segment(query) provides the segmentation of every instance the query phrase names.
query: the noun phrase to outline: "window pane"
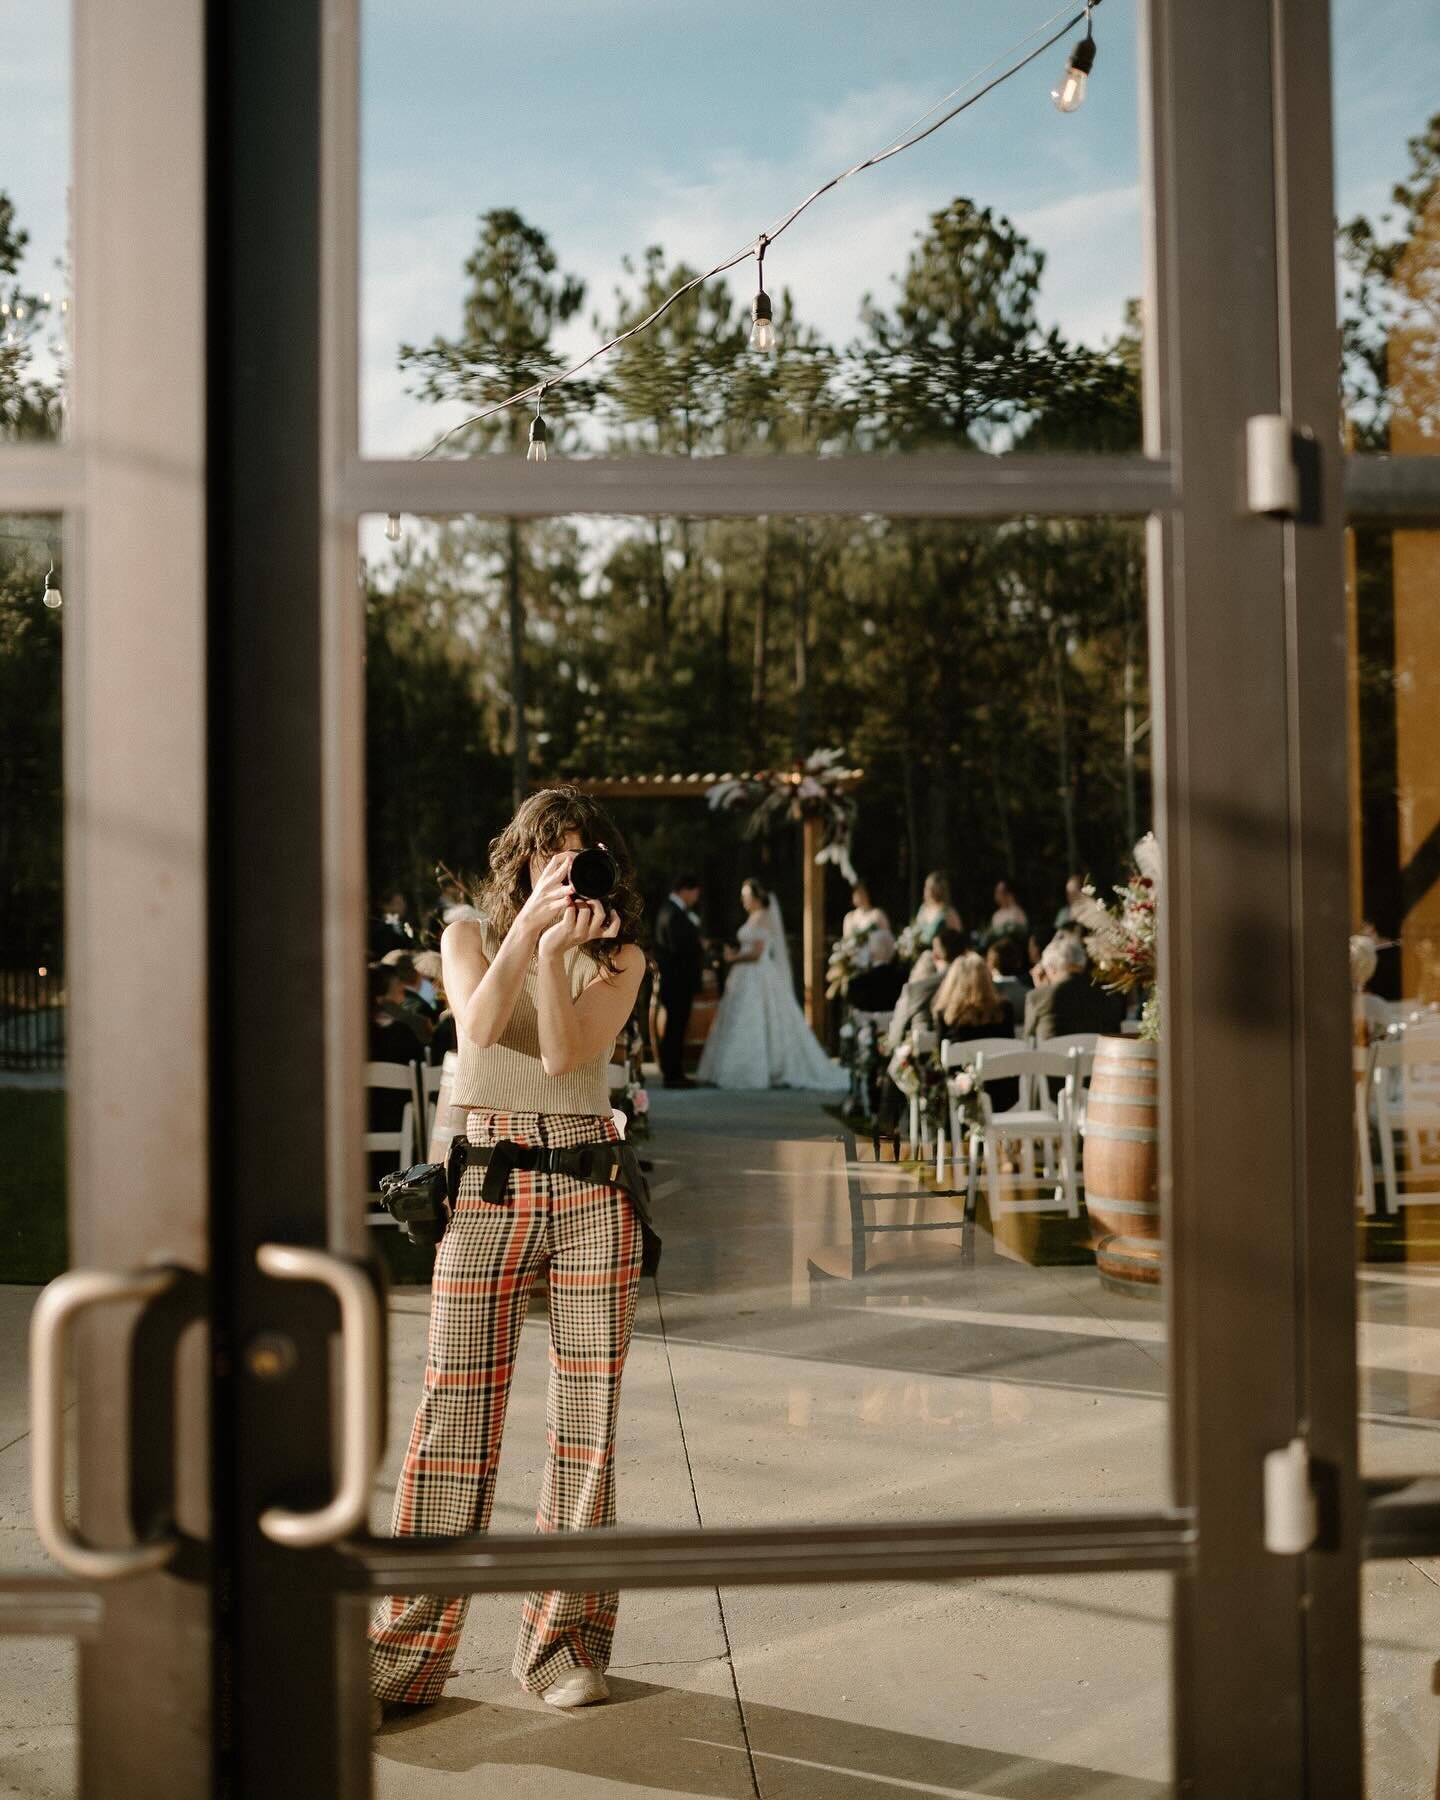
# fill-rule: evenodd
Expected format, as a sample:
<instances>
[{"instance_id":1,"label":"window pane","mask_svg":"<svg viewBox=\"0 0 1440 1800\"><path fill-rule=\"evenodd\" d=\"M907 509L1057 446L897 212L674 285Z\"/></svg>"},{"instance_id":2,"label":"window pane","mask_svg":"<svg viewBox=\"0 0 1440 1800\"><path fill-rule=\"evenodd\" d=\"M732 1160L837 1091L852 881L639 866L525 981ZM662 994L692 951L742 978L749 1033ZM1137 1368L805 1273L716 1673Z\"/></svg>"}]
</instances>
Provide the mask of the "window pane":
<instances>
[{"instance_id":1,"label":"window pane","mask_svg":"<svg viewBox=\"0 0 1440 1800\"><path fill-rule=\"evenodd\" d=\"M1440 1118L1440 869L1434 848L1440 840L1440 751L1433 695L1440 668L1433 602L1440 571L1440 533L1363 531L1350 533L1353 935L1350 953L1356 1000L1357 1173L1364 1464L1372 1474L1440 1471Z\"/></svg>"},{"instance_id":2,"label":"window pane","mask_svg":"<svg viewBox=\"0 0 1440 1800\"><path fill-rule=\"evenodd\" d=\"M1338 243L1345 336L1345 384L1349 429L1355 448L1416 454L1440 451L1440 89L1433 74L1440 59L1440 16L1427 0L1390 0L1380 14L1365 0L1336 0L1333 5Z\"/></svg>"},{"instance_id":3,"label":"window pane","mask_svg":"<svg viewBox=\"0 0 1440 1800\"><path fill-rule=\"evenodd\" d=\"M0 40L8 47L0 67L0 442L56 438L64 434L70 315L70 8L61 5L35 6L22 0L0 0Z\"/></svg>"},{"instance_id":4,"label":"window pane","mask_svg":"<svg viewBox=\"0 0 1440 1800\"><path fill-rule=\"evenodd\" d=\"M537 5L520 9L371 0L364 6L362 173L362 450L372 456L412 455L496 399L570 366L651 310L680 283L742 250L828 179L946 111L1016 61L1060 28L1012 11L909 3L900 14L846 0L824 12L747 0L719 11ZM1134 5L1112 0L1094 22L1098 51L1084 109L1064 115L1050 101L1082 31L1072 28L1007 82L923 142L820 198L770 247L763 270L776 333L772 353L748 347L757 268L745 259L633 343L546 396L551 451L571 455L634 449L684 456L753 450L1129 450L1139 448L1138 307L1143 290ZM532 407L453 436L444 454L524 453Z\"/></svg>"},{"instance_id":5,"label":"window pane","mask_svg":"<svg viewBox=\"0 0 1440 1800\"><path fill-rule=\"evenodd\" d=\"M1111 895L1150 819L1143 529L1132 521L927 526L874 520L451 522L403 520L392 544L381 520L365 520L371 957L393 961L372 973L372 1056L436 1071L457 1040L433 946L447 916L462 919L518 792L568 779L594 783L635 860L646 947L684 875L702 942L674 1072L715 1084L690 1091L664 1085L668 975L642 990L593 1112L619 1110L650 1171L664 1261L641 1287L619 1436L622 1522L711 1526L1149 1507L1167 1496L1164 1264L1151 1188L1157 1121L1150 1045L1122 1035L1099 1046L1133 1063L1092 1082L1084 1134L1074 1127L1089 1061L1035 1080L1026 1125L1003 1124L1021 1077L975 1077L973 1045L1024 1052L1023 1038L1117 1033L1142 1000L1097 986L1069 924L1068 872ZM369 1214L398 1283L393 1298L391 1463L375 1522L411 1518L406 1455L423 1390L432 1262L396 1231L375 1198ZM493 1525L525 1530L541 1483L550 1330L538 1289L522 1324ZM372 1178L421 1154L412 1122L423 1104L404 1088L372 1095ZM807 907L814 905L820 980L804 1017ZM835 862L815 862L827 835L869 885L861 901ZM826 749L854 781L800 765ZM957 973L941 1002L936 942ZM780 1023L746 1023L756 993ZM954 1042L948 1080L937 1051L940 1031ZM726 792L719 777L771 771Z\"/></svg>"},{"instance_id":6,"label":"window pane","mask_svg":"<svg viewBox=\"0 0 1440 1800\"><path fill-rule=\"evenodd\" d=\"M560 1731L549 1708L518 1691L507 1665L519 1596L484 1597L473 1602L470 1631L475 1646L439 1707L390 1720L375 1741L375 1791L381 1799L443 1790L442 1770L502 1767L514 1793L584 1800L595 1794L685 1793L729 1800L830 1800L841 1793L873 1800L894 1794L1161 1799L1170 1794L1170 1580L1156 1575L999 1578L956 1586L843 1586L634 1593L624 1596L609 1684L617 1704L592 1709ZM476 1739L477 1706L483 1706L484 1738ZM416 1769L437 1770L429 1785Z\"/></svg>"},{"instance_id":7,"label":"window pane","mask_svg":"<svg viewBox=\"0 0 1440 1800\"><path fill-rule=\"evenodd\" d=\"M63 950L63 803L61 761L61 646L66 607L44 604L67 595L60 519L0 514L0 936L0 1574L56 1574L31 1526L27 1329L42 1284L68 1267L65 1150L66 975ZM0 1637L0 1792L65 1795L77 1792L75 1652L66 1640ZM67 1410L67 1468L77 1468L73 1406Z\"/></svg>"}]
</instances>

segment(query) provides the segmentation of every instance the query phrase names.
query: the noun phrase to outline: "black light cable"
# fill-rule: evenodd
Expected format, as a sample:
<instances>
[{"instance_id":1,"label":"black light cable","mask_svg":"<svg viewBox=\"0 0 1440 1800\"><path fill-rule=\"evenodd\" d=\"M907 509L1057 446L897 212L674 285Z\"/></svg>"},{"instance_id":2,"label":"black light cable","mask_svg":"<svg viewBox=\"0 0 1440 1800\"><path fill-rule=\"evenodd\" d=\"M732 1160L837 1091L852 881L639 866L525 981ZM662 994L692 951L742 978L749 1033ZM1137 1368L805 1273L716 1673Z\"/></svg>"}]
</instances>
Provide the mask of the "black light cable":
<instances>
[{"instance_id":1,"label":"black light cable","mask_svg":"<svg viewBox=\"0 0 1440 1800\"><path fill-rule=\"evenodd\" d=\"M1080 23L1086 25L1086 36L1073 47L1064 77L1051 94L1061 111L1072 112L1082 103L1095 52L1091 14L1101 0L1089 0L1082 10L1068 16L1060 27L974 92L925 125L930 113L922 114L915 127L881 150L847 168L815 189L767 231L759 234L743 248L680 286L642 319L602 343L569 368L532 383L448 429L415 459L426 460L456 435L527 400L536 400L536 415L531 424L526 460L540 462L547 460L549 432L540 411L540 400L547 389L568 382L602 357L655 324L685 295L754 256L757 264L757 292L752 305L751 343L757 351L769 351L774 345L773 308L763 284L763 260L768 247L816 201L852 177L918 145L1043 55ZM1011 56L1062 15L1054 15L936 105L940 106L971 86L1006 57ZM386 537L398 537L398 515L389 515Z\"/></svg>"}]
</instances>

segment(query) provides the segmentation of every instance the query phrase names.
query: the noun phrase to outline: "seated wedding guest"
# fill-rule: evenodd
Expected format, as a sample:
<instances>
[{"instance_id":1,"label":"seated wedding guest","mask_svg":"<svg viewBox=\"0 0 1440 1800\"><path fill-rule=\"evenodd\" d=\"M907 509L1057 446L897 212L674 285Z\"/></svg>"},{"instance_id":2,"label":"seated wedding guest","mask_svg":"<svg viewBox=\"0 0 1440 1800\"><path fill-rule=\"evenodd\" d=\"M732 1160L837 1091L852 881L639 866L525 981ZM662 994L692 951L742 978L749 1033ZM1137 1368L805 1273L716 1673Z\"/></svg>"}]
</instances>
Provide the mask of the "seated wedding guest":
<instances>
[{"instance_id":1,"label":"seated wedding guest","mask_svg":"<svg viewBox=\"0 0 1440 1800\"><path fill-rule=\"evenodd\" d=\"M942 928L958 932L964 930L961 917L951 902L948 878L942 871L934 871L925 878L922 902L912 923L919 945L928 948Z\"/></svg>"},{"instance_id":2,"label":"seated wedding guest","mask_svg":"<svg viewBox=\"0 0 1440 1800\"><path fill-rule=\"evenodd\" d=\"M400 981L403 995L402 1010L408 1014L422 1036L422 1041L428 1041L438 1021L439 1009L434 1003L432 982L429 995L424 992L425 984L418 970L416 959L409 951L388 951L381 961L393 969Z\"/></svg>"},{"instance_id":3,"label":"seated wedding guest","mask_svg":"<svg viewBox=\"0 0 1440 1800\"><path fill-rule=\"evenodd\" d=\"M986 952L986 963L999 996L1010 1003L1016 1022L1023 1020L1026 997L1031 989L1023 977L1024 959L1020 942L1014 934L1007 934L991 942Z\"/></svg>"},{"instance_id":4,"label":"seated wedding guest","mask_svg":"<svg viewBox=\"0 0 1440 1800\"><path fill-rule=\"evenodd\" d=\"M966 951L962 931L941 927L928 951L918 958L896 1004L887 1033L892 1054L915 1025L933 1030L936 1023L931 1009L949 966ZM888 1133L893 1130L905 1106L905 1097L888 1074L881 1078L877 1115L877 1132Z\"/></svg>"},{"instance_id":5,"label":"seated wedding guest","mask_svg":"<svg viewBox=\"0 0 1440 1800\"><path fill-rule=\"evenodd\" d=\"M973 951L967 951L950 962L931 1005L934 1020L942 1043L1013 1037L1017 1016L1009 1000L998 995L985 959ZM1019 1078L1010 1078L986 1085L993 1109L1006 1111L1018 1102Z\"/></svg>"},{"instance_id":6,"label":"seated wedding guest","mask_svg":"<svg viewBox=\"0 0 1440 1800\"><path fill-rule=\"evenodd\" d=\"M1065 901L1058 911L1054 922L1056 930L1073 926L1076 922L1074 909L1084 890L1085 878L1077 874L1071 874L1067 879L1065 886Z\"/></svg>"},{"instance_id":7,"label":"seated wedding guest","mask_svg":"<svg viewBox=\"0 0 1440 1800\"><path fill-rule=\"evenodd\" d=\"M370 1004L369 1041L369 1061L412 1062L420 1058L425 1041L417 1017L405 1007L405 988L393 966L381 960L369 966Z\"/></svg>"},{"instance_id":8,"label":"seated wedding guest","mask_svg":"<svg viewBox=\"0 0 1440 1800\"><path fill-rule=\"evenodd\" d=\"M415 946L415 933L407 918L408 905L405 895L397 889L392 889L381 898L377 913L370 926L369 945L372 960L377 960L392 949L412 950Z\"/></svg>"},{"instance_id":9,"label":"seated wedding guest","mask_svg":"<svg viewBox=\"0 0 1440 1800\"><path fill-rule=\"evenodd\" d=\"M1123 1014L1123 1000L1096 986L1088 974L1088 959L1082 941L1069 932L1058 934L1045 948L1039 961L1045 980L1027 996L1024 1017L1024 1035L1040 1044L1051 1038L1079 1032L1116 1032Z\"/></svg>"},{"instance_id":10,"label":"seated wedding guest","mask_svg":"<svg viewBox=\"0 0 1440 1800\"><path fill-rule=\"evenodd\" d=\"M458 1033L455 1019L444 992L442 958L438 951L424 951L416 954L414 961L417 973L420 977L422 998L427 993L436 1008L436 1024L427 1046L427 1058L433 1064L440 1064L448 1052L458 1050Z\"/></svg>"},{"instance_id":11,"label":"seated wedding guest","mask_svg":"<svg viewBox=\"0 0 1440 1800\"><path fill-rule=\"evenodd\" d=\"M995 907L990 924L990 931L997 936L1006 933L1027 934L1029 926L1028 916L1018 902L1008 880L1002 879L996 883L994 893Z\"/></svg>"},{"instance_id":12,"label":"seated wedding guest","mask_svg":"<svg viewBox=\"0 0 1440 1800\"><path fill-rule=\"evenodd\" d=\"M946 970L954 960L964 953L965 945L962 931L941 927L927 952L918 958L896 1003L888 1029L888 1037L893 1049L914 1024L933 1027L932 1004Z\"/></svg>"}]
</instances>

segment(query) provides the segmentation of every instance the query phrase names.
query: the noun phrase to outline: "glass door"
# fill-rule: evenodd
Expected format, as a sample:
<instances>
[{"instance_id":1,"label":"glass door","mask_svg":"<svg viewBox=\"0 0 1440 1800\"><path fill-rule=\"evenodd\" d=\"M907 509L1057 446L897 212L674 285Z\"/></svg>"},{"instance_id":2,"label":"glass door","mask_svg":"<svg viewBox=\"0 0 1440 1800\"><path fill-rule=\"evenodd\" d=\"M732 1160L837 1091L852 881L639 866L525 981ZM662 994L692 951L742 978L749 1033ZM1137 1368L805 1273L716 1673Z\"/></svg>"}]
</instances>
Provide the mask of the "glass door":
<instances>
[{"instance_id":1,"label":"glass door","mask_svg":"<svg viewBox=\"0 0 1440 1800\"><path fill-rule=\"evenodd\" d=\"M19 1793L210 1793L212 1696L208 1497L206 904L203 440L203 167L201 22L192 7L162 5L137 24L127 9L10 9L0 192L0 582L5 610L3 1029L5 1401L4 1551L0 1553L6 1699L2 1786Z\"/></svg>"},{"instance_id":2,"label":"glass door","mask_svg":"<svg viewBox=\"0 0 1440 1800\"><path fill-rule=\"evenodd\" d=\"M218 6L151 39L77 11L76 352L71 438L0 447L0 501L8 515L70 519L66 639L71 1260L92 1278L49 1290L45 1429L53 1447L67 1309L117 1301L86 1324L78 1367L81 1546L64 1535L51 1453L37 1494L47 1542L75 1573L5 1583L19 1629L80 1633L83 1791L362 1794L427 1755L500 1787L527 1761L547 1778L661 1784L681 1757L701 1792L831 1792L853 1780L980 1792L1022 1763L1035 1794L1099 1778L1138 1793L1356 1793L1363 1497L1356 1469L1349 999L1333 945L1347 918L1343 509L1395 503L1406 477L1342 455L1335 390L1329 36L1314 8L1154 1L1053 20L1007 54L1028 71L996 96L994 131L1034 131L1035 80L1093 27L1114 110L1092 137L1044 140L1034 190L996 205L946 172L876 203L869 242L899 284L865 308L852 356L786 297L773 366L729 355L749 324L749 253L730 299L619 372L585 417L556 383L556 455L537 469L518 430L471 431L429 458L402 390L435 372L442 429L487 407L498 324L414 304L446 203L383 208L442 155L386 170L372 147L414 140L496 70L545 66L589 122L595 166L474 146L486 183L475 257L527 254L526 278L583 350L585 307L520 211L574 183L576 233L645 159L592 101L597 49L572 17L433 18L433 39L376 4ZM617 1531L529 1532L545 1321L524 1324L507 1454L522 1465L487 1534L387 1535L376 1478L417 1400L429 1294L366 1200L366 920L403 835L366 808L394 793L432 856L434 775L391 779L448 694L475 722L468 776L487 797L563 776L604 788L667 879L698 845L713 886L738 874L739 839L701 832L729 715L756 774L817 751L836 718L868 720L856 839L905 910L932 852L984 828L991 877L1041 886L1019 785L1052 784L1043 857L1124 874L1133 825L1160 841L1159 1037L1136 1044L1123 1109L1040 1156L1038 1205L1009 1205L1032 1166L1003 1132L973 1197L918 1119L898 1174L837 1104L658 1094L651 1147L663 1273L642 1288L625 1403L638 1436ZM535 1589L623 1599L616 1705L578 1751L490 1657L415 1728L371 1741L365 1622L382 1595L475 1596L485 1631ZM765 83L813 83L775 131L776 181L846 161L852 120L819 109L843 81L786 17ZM1058 231L1084 284L1085 188L1107 246L1134 243L1139 311L1110 334L1050 305L1035 247ZM765 851L823 1036L817 943L841 910L799 832ZM694 45L636 29L615 69L643 68L674 142L697 102ZM628 266L590 257L598 333L635 316L675 268L643 241ZM1003 342L934 300L957 269L990 261ZM731 221L722 168L707 165L658 214L688 248L687 219ZM1095 1145L1157 1145L1156 1193L1105 1188ZM620 640L653 671L625 715L604 713ZM384 659L420 675L418 713L382 713ZM849 253L839 230L794 265L816 290ZM926 51L865 106L907 115ZM1035 202L1069 162L1081 192L1060 222ZM159 993L173 1027L138 1056L132 1026ZM361 383L378 333L410 348L384 381ZM916 1702L917 1633L948 1672ZM401 79L414 41L437 52L420 88ZM1103 171L1130 156L1133 189L1104 197ZM718 93L734 73L718 38L704 56ZM975 701L978 667L1013 711ZM416 620L455 654L418 655ZM474 1749L474 1703L499 1732Z\"/></svg>"}]
</instances>

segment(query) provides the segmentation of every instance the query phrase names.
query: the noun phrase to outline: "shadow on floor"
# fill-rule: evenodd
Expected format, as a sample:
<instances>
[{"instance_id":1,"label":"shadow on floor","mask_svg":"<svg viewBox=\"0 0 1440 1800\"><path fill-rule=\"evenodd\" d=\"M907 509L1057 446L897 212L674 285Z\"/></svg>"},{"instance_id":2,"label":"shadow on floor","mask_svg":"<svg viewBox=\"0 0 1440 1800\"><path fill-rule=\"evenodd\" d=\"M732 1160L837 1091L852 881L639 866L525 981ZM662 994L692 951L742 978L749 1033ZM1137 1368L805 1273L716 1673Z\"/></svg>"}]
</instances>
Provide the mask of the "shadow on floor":
<instances>
[{"instance_id":1,"label":"shadow on floor","mask_svg":"<svg viewBox=\"0 0 1440 1800\"><path fill-rule=\"evenodd\" d=\"M758 1791L767 1800L892 1800L905 1790L939 1796L1003 1796L1005 1800L1162 1800L1172 1789L1153 1780L761 1705L745 1705L748 1745L738 1732L734 1700L613 1677L611 1704L557 1717L537 1699L502 1705L455 1699L388 1725L375 1743L376 1756L387 1761L457 1774L496 1765L542 1768L664 1792L713 1796L717 1800L752 1800Z\"/></svg>"}]
</instances>

